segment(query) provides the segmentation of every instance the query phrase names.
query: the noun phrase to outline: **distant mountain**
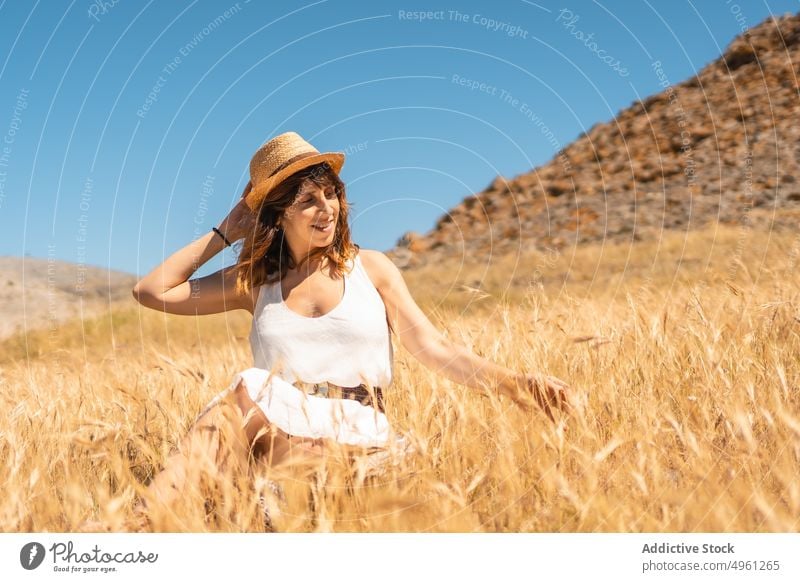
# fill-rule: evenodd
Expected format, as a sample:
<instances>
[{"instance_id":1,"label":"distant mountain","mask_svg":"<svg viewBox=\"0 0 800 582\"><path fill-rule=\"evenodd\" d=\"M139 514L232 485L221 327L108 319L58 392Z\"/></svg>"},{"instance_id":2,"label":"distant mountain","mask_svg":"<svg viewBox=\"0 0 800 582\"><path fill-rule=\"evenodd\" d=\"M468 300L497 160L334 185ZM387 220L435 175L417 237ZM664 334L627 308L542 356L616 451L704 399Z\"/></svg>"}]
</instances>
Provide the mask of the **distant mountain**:
<instances>
[{"instance_id":1,"label":"distant mountain","mask_svg":"<svg viewBox=\"0 0 800 582\"><path fill-rule=\"evenodd\" d=\"M715 221L761 228L796 228L800 220L800 100L797 86L800 73L800 14L768 19L735 39L720 57L691 78L675 85L669 77L669 63L654 63L652 71L665 89L621 111L612 121L597 124L557 154L547 164L513 178L497 177L485 190L467 198L440 218L434 229L426 234L407 232L388 253L397 263L411 267L469 255L503 254L520 249L558 248L605 239L639 240L658 236L662 229L690 229Z\"/></svg>"},{"instance_id":2,"label":"distant mountain","mask_svg":"<svg viewBox=\"0 0 800 582\"><path fill-rule=\"evenodd\" d=\"M107 309L111 303L127 300L134 304L131 292L138 279L132 274L110 271L102 268L40 258L0 256L0 340L18 331L46 328L56 328L60 322L76 317L87 317L95 315Z\"/></svg>"}]
</instances>

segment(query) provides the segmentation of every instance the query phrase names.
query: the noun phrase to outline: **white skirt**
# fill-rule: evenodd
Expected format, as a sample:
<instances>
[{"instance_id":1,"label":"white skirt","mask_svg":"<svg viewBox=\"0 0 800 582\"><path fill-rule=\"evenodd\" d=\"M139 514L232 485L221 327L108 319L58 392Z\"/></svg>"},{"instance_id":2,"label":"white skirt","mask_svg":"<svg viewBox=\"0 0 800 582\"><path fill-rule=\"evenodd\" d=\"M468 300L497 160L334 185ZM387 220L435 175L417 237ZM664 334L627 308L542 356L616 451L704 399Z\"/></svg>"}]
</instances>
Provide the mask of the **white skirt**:
<instances>
[{"instance_id":1,"label":"white skirt","mask_svg":"<svg viewBox=\"0 0 800 582\"><path fill-rule=\"evenodd\" d=\"M301 437L330 439L343 444L360 446L385 448L395 444L406 452L410 452L410 444L407 439L396 434L390 426L385 414L373 407L364 405L354 400L326 398L308 395L292 384L267 370L259 368L249 368L236 374L228 388L216 396L198 416L202 416L243 381L250 397L263 411L268 421L289 435Z\"/></svg>"}]
</instances>

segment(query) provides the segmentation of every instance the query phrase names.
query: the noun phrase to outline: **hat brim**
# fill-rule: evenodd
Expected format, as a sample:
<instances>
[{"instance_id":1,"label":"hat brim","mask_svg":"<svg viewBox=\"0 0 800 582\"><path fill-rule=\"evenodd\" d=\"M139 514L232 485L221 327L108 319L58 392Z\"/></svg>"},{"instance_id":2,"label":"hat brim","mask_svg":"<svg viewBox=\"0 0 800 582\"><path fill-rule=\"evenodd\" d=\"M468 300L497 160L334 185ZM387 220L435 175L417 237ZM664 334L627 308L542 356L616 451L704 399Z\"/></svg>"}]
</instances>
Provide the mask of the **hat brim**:
<instances>
[{"instance_id":1,"label":"hat brim","mask_svg":"<svg viewBox=\"0 0 800 582\"><path fill-rule=\"evenodd\" d=\"M338 176L343 166L345 159L345 154L342 152L324 152L303 158L289 165L255 187L253 187L245 199L245 202L251 210L257 211L267 194L285 179L297 172L307 167L327 161Z\"/></svg>"}]
</instances>

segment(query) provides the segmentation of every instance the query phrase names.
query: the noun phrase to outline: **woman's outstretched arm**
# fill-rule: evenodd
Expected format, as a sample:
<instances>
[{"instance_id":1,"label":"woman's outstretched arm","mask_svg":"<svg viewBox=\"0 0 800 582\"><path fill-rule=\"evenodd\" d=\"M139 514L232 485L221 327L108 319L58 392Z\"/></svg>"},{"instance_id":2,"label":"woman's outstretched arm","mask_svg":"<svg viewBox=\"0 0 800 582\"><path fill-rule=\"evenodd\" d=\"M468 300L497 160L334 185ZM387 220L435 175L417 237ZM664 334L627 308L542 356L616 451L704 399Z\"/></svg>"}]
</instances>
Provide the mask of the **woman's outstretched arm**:
<instances>
[{"instance_id":1,"label":"woman's outstretched arm","mask_svg":"<svg viewBox=\"0 0 800 582\"><path fill-rule=\"evenodd\" d=\"M559 408L569 413L572 407L572 397L569 386L555 377L538 374L519 373L490 361L449 340L434 326L412 298L399 269L382 252L362 250L372 276L385 304L390 325L405 349L410 351L425 366L460 384L480 390L488 386L495 386L499 393L512 399L519 405L527 407L535 402L553 419L552 408Z\"/></svg>"}]
</instances>

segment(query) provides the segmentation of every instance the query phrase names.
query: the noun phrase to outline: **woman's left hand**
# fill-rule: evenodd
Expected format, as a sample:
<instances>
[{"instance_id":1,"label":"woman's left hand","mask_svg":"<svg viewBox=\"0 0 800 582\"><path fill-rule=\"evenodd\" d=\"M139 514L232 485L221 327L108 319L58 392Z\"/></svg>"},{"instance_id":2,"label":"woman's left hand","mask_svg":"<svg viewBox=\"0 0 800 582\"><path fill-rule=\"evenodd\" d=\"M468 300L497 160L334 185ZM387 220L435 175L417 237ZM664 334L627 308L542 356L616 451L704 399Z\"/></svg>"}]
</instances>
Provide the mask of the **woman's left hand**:
<instances>
[{"instance_id":1,"label":"woman's left hand","mask_svg":"<svg viewBox=\"0 0 800 582\"><path fill-rule=\"evenodd\" d=\"M574 399L571 388L568 384L553 376L524 374L526 392L518 394L513 400L522 407L527 408L534 402L554 421L553 408L556 408L570 415L574 409Z\"/></svg>"}]
</instances>

